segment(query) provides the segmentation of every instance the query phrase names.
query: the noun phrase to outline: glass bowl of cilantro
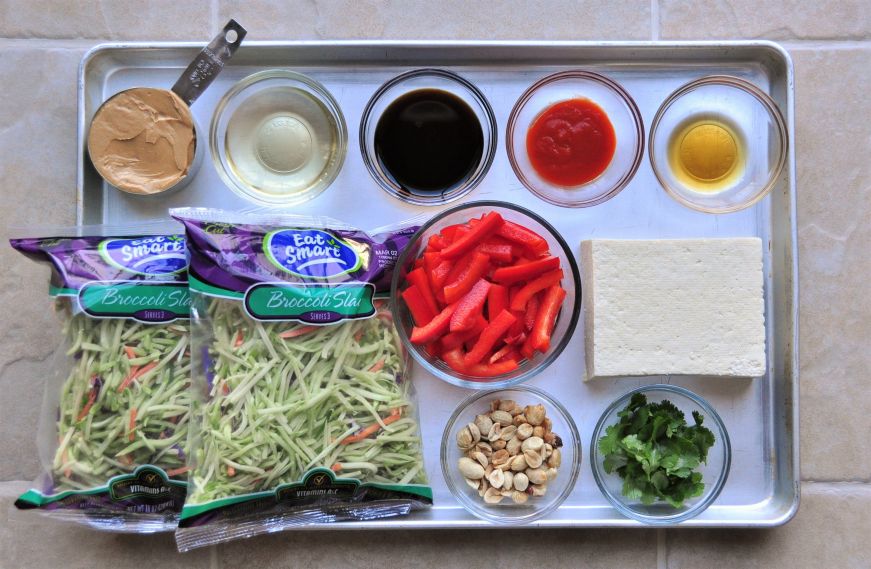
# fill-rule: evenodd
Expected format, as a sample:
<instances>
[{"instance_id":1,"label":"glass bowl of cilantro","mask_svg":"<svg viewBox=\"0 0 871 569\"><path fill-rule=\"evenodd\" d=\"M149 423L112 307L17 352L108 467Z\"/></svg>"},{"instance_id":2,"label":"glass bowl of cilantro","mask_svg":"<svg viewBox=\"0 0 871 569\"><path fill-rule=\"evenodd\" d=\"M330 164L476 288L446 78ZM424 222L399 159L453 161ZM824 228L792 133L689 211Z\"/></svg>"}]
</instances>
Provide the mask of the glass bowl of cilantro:
<instances>
[{"instance_id":1,"label":"glass bowl of cilantro","mask_svg":"<svg viewBox=\"0 0 871 569\"><path fill-rule=\"evenodd\" d=\"M592 468L597 485L613 506L625 516L647 524L662 525L679 523L701 514L719 495L727 479L731 461L731 449L728 434L720 417L704 399L684 388L672 385L658 384L640 387L622 396L609 406L598 421L593 433L590 452Z\"/></svg>"}]
</instances>

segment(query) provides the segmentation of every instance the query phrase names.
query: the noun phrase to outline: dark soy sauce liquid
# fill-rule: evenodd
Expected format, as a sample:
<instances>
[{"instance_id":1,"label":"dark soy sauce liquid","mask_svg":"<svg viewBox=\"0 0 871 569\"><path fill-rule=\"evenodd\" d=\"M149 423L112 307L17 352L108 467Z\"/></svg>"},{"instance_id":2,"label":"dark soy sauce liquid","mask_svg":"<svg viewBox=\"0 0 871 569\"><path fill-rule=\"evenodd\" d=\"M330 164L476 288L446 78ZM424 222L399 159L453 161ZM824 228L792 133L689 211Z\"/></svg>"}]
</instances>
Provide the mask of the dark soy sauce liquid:
<instances>
[{"instance_id":1,"label":"dark soy sauce liquid","mask_svg":"<svg viewBox=\"0 0 871 569\"><path fill-rule=\"evenodd\" d=\"M436 89L420 89L404 94L390 104L379 119L374 136L375 153L386 173L406 192L424 197L442 194L465 182L480 163L483 153L483 132L479 121L472 109L460 98L448 92Z\"/></svg>"}]
</instances>

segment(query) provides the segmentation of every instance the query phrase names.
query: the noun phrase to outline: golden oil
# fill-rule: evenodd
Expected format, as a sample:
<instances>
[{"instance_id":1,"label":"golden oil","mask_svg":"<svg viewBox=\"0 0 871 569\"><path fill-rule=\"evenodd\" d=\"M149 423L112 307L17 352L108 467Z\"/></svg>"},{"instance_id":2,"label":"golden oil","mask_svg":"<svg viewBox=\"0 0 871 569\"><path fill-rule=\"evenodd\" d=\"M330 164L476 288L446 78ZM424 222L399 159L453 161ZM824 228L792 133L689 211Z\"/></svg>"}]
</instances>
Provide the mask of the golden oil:
<instances>
[{"instance_id":1,"label":"golden oil","mask_svg":"<svg viewBox=\"0 0 871 569\"><path fill-rule=\"evenodd\" d=\"M669 164L676 179L690 190L707 193L716 193L729 188L742 177L745 167L745 144L734 128L724 121L709 117L691 119L675 130L669 141L668 152Z\"/></svg>"}]
</instances>

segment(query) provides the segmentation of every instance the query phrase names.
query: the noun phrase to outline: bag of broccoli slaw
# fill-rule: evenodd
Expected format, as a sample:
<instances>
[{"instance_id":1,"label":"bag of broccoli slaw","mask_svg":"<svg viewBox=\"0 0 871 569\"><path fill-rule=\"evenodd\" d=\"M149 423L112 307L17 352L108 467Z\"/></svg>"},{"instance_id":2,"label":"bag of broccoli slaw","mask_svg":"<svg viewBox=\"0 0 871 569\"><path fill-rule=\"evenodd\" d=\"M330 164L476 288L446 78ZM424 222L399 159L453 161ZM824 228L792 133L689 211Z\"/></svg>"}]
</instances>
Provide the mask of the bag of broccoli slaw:
<instances>
[{"instance_id":1,"label":"bag of broccoli slaw","mask_svg":"<svg viewBox=\"0 0 871 569\"><path fill-rule=\"evenodd\" d=\"M10 239L12 246L32 259L51 266L49 293L63 331L63 342L52 361L56 376L47 381L37 443L44 470L34 486L15 501L18 509L37 509L52 517L81 522L105 530L127 532L149 532L175 529L186 491L186 447L191 410L190 379L189 308L184 237L161 224L127 228L95 226L52 230L49 237Z\"/></svg>"},{"instance_id":2,"label":"bag of broccoli slaw","mask_svg":"<svg viewBox=\"0 0 871 569\"><path fill-rule=\"evenodd\" d=\"M192 425L189 490L176 534L179 551L306 524L397 516L433 504L424 468L419 430L406 359L385 300L396 259L415 231L415 226L398 227L371 235L332 220L287 215L227 212L202 208L171 209L170 214L185 225L189 255L194 372L193 387L201 409L200 419Z\"/></svg>"}]
</instances>

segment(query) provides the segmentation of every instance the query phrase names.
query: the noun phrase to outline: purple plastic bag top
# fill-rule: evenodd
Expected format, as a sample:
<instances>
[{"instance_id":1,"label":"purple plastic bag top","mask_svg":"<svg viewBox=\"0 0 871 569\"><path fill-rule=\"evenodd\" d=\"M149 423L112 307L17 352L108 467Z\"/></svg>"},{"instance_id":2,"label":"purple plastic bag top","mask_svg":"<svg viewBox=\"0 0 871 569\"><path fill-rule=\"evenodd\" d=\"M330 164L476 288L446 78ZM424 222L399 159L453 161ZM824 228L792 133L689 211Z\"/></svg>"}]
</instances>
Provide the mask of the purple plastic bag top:
<instances>
[{"instance_id":1,"label":"purple plastic bag top","mask_svg":"<svg viewBox=\"0 0 871 569\"><path fill-rule=\"evenodd\" d=\"M330 228L297 216L270 216L188 208L170 210L171 215L185 225L190 265L191 286L194 290L212 287L234 293L243 293L259 283L276 283L336 285L346 283L370 283L378 294L389 292L392 271L400 254L418 228L416 224L373 235L347 227Z\"/></svg>"},{"instance_id":2,"label":"purple plastic bag top","mask_svg":"<svg viewBox=\"0 0 871 569\"><path fill-rule=\"evenodd\" d=\"M114 237L96 236L10 239L10 245L38 262L50 262L52 267L51 283L54 289L64 289L68 292L78 291L85 285L98 281L152 281L186 283L187 279L186 270L185 239L180 234Z\"/></svg>"}]
</instances>

